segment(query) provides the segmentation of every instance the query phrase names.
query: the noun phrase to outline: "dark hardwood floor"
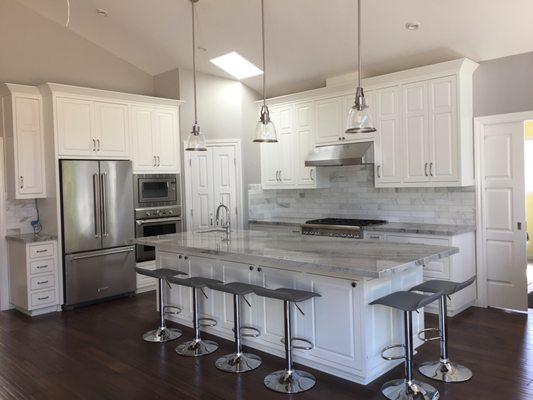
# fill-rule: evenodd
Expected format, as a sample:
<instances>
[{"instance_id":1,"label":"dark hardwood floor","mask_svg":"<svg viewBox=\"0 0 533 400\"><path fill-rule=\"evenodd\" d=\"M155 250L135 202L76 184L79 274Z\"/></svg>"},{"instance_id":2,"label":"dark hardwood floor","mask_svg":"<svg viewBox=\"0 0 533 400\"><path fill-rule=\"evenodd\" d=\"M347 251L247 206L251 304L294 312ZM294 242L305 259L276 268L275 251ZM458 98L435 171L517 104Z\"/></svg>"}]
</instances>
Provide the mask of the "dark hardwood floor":
<instances>
[{"instance_id":1,"label":"dark hardwood floor","mask_svg":"<svg viewBox=\"0 0 533 400\"><path fill-rule=\"evenodd\" d=\"M268 391L263 385L263 377L269 372L283 367L284 360L258 352L263 358L263 365L257 370L238 376L220 372L214 366L214 362L220 355L231 352L232 343L216 337L222 348L212 355L198 359L179 357L174 351L177 341L161 345L142 342L141 336L143 332L154 327L157 320L154 294L150 293L69 312L31 318L14 311L0 313L0 399L227 399L333 399L338 400L381 399L379 388L385 380L402 376L403 370L399 367L366 387L309 369L318 379L317 387L302 394L287 396ZM531 315L508 313L499 310L471 308L449 322L450 350L453 359L471 367L475 375L470 382L450 385L434 383L441 393L441 399L520 400L533 398L533 320ZM423 346L414 362L419 362L436 358L438 353L438 344L434 342ZM185 337L191 336L191 329L184 328ZM428 322L433 325L437 321L431 316Z\"/></svg>"}]
</instances>

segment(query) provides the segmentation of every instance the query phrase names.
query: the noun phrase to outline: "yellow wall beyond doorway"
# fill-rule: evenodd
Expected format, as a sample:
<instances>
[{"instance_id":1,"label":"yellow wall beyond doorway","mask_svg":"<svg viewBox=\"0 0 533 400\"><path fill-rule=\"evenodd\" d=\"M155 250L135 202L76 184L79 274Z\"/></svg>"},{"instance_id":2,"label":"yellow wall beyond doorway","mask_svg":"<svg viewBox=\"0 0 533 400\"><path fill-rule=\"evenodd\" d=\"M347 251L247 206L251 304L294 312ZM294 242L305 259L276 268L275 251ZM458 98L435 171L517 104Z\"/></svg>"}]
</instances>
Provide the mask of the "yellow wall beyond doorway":
<instances>
[{"instance_id":1,"label":"yellow wall beyond doorway","mask_svg":"<svg viewBox=\"0 0 533 400\"><path fill-rule=\"evenodd\" d=\"M527 247L527 253L528 259L533 259L533 192L526 192L526 212L527 230L529 234L530 240ZM525 123L525 140L533 140L533 121L529 121ZM531 164L532 160L526 160L526 167ZM525 176L528 176L527 172ZM526 187L530 186L526 184Z\"/></svg>"}]
</instances>

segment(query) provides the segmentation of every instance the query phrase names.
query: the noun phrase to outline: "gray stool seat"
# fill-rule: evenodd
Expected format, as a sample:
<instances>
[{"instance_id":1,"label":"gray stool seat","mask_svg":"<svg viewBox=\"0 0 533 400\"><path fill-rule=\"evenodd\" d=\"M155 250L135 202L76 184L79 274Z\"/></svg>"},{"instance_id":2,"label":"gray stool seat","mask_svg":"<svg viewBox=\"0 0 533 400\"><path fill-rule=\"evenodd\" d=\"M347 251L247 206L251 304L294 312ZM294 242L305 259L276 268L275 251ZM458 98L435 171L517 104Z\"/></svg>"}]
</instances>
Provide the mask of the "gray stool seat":
<instances>
[{"instance_id":1,"label":"gray stool seat","mask_svg":"<svg viewBox=\"0 0 533 400\"><path fill-rule=\"evenodd\" d=\"M212 289L223 292L239 296L244 296L249 294L254 293L255 289L259 287L259 286L241 282L232 282L227 284L209 283L207 286Z\"/></svg>"},{"instance_id":2,"label":"gray stool seat","mask_svg":"<svg viewBox=\"0 0 533 400\"><path fill-rule=\"evenodd\" d=\"M466 281L462 282L458 282L439 280L432 280L425 282L410 289L412 291L416 291L430 293L434 293L441 292L445 295L450 295L455 293L469 286L477 279L475 275Z\"/></svg>"},{"instance_id":3,"label":"gray stool seat","mask_svg":"<svg viewBox=\"0 0 533 400\"><path fill-rule=\"evenodd\" d=\"M160 268L153 270L148 269L135 266L135 271L139 274L151 277L158 279L167 279L174 276L181 275L188 275L184 272L168 268Z\"/></svg>"},{"instance_id":4,"label":"gray stool seat","mask_svg":"<svg viewBox=\"0 0 533 400\"><path fill-rule=\"evenodd\" d=\"M198 277L184 278L180 278L173 276L175 277L168 277L168 281L175 284L188 287L199 289L207 287L210 285L219 284L223 284L223 282L219 280L208 278Z\"/></svg>"},{"instance_id":5,"label":"gray stool seat","mask_svg":"<svg viewBox=\"0 0 533 400\"><path fill-rule=\"evenodd\" d=\"M437 300L442 296L441 291L432 295L427 295L415 293L408 291L398 291L377 299L370 303L372 305L378 304L409 312L417 310Z\"/></svg>"},{"instance_id":6,"label":"gray stool seat","mask_svg":"<svg viewBox=\"0 0 533 400\"><path fill-rule=\"evenodd\" d=\"M455 383L464 382L470 380L473 375L471 370L466 367L451 361L448 355L447 311L447 296L451 295L473 284L476 279L476 275L463 282L458 282L438 280L431 280L410 289L414 291L430 293L440 292L442 295L439 300L439 328L427 328L419 332L419 336L423 341L435 340L439 340L440 344L440 359L437 361L432 361L426 362L419 367L419 372L428 378L447 383ZM431 338L420 337L424 334L431 331L438 331L439 335Z\"/></svg>"},{"instance_id":7,"label":"gray stool seat","mask_svg":"<svg viewBox=\"0 0 533 400\"><path fill-rule=\"evenodd\" d=\"M286 301L296 303L300 302L305 301L314 297L320 297L320 294L308 291L286 288L280 288L275 290L257 286L254 292L258 295L264 297Z\"/></svg>"}]
</instances>

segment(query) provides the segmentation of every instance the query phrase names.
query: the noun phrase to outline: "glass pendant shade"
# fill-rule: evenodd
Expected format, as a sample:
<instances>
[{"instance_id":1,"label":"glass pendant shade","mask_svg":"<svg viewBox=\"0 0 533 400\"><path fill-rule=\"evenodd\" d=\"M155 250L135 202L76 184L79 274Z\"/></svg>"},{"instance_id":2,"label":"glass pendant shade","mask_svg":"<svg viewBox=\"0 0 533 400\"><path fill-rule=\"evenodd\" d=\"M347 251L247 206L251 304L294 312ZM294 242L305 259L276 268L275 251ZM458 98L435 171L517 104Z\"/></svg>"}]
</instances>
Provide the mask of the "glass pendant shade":
<instances>
[{"instance_id":1,"label":"glass pendant shade","mask_svg":"<svg viewBox=\"0 0 533 400\"><path fill-rule=\"evenodd\" d=\"M195 124L188 138L187 143L186 151L207 151L206 143L204 134L200 133L200 127Z\"/></svg>"},{"instance_id":2,"label":"glass pendant shade","mask_svg":"<svg viewBox=\"0 0 533 400\"><path fill-rule=\"evenodd\" d=\"M255 137L253 141L259 143L277 143L277 135L275 127L269 116L268 107L263 106L261 112L260 120L257 124L255 132Z\"/></svg>"},{"instance_id":3,"label":"glass pendant shade","mask_svg":"<svg viewBox=\"0 0 533 400\"><path fill-rule=\"evenodd\" d=\"M364 133L368 133L375 132L376 130L373 125L371 110L365 105L361 106L357 104L353 105L349 112L346 125L346 134Z\"/></svg>"}]
</instances>

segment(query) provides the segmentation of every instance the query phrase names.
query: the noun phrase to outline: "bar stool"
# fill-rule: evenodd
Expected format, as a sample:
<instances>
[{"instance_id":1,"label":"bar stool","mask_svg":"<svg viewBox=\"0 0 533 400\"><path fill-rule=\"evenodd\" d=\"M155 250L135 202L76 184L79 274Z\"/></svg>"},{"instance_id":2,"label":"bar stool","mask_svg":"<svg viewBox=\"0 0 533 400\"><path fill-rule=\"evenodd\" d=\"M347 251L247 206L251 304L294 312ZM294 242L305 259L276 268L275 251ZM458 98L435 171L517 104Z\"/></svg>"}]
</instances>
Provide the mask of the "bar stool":
<instances>
[{"instance_id":1,"label":"bar stool","mask_svg":"<svg viewBox=\"0 0 533 400\"><path fill-rule=\"evenodd\" d=\"M281 288L274 290L261 287L256 287L253 292L258 295L268 298L282 300L284 307L284 337L282 340L285 346L286 366L284 370L276 371L266 376L264 380L265 387L277 392L289 394L299 393L310 389L317 383L315 378L311 373L293 369L292 350L295 349L311 350L314 346L310 341L302 338L292 337L291 306L293 302L303 315L303 311L298 307L297 303L316 297L320 297L319 293L285 288ZM305 342L309 346L299 346L291 344L294 341Z\"/></svg>"},{"instance_id":2,"label":"bar stool","mask_svg":"<svg viewBox=\"0 0 533 400\"><path fill-rule=\"evenodd\" d=\"M201 339L200 332L200 327L209 327L216 326L216 320L209 318L199 318L198 301L198 290L200 290L205 297L208 298L203 289L209 284L223 284L223 282L218 280L207 278L198 277L184 278L172 277L167 280L174 284L192 288L193 322L194 336L193 340L178 345L175 350L180 355L185 356L196 357L206 355L212 353L218 349L218 345L215 341Z\"/></svg>"},{"instance_id":3,"label":"bar stool","mask_svg":"<svg viewBox=\"0 0 533 400\"><path fill-rule=\"evenodd\" d=\"M447 297L469 286L476 280L475 275L466 281L462 282L457 282L438 280L431 280L411 288L410 290L428 293L443 293L439 299L439 328L428 328L419 332L419 338L424 341L440 340L440 360L423 363L419 368L419 372L423 375L431 379L448 383L455 383L468 381L473 375L470 369L456 363L450 361L448 355L447 313ZM426 338L425 333L431 331L438 331L439 335L434 337Z\"/></svg>"},{"instance_id":4,"label":"bar stool","mask_svg":"<svg viewBox=\"0 0 533 400\"><path fill-rule=\"evenodd\" d=\"M238 282L234 282L226 284L215 284L209 283L207 286L212 289L223 292L228 293L233 295L234 313L234 326L235 352L224 356L218 359L215 364L218 369L226 372L239 373L250 371L256 369L261 365L262 361L260 357L256 355L248 353L243 353L242 348L241 337L258 337L260 333L259 329L249 326L241 326L240 319L240 300L242 297L251 308L251 304L248 301L245 296L254 292L255 285ZM240 331L247 331L251 333L242 332Z\"/></svg>"},{"instance_id":5,"label":"bar stool","mask_svg":"<svg viewBox=\"0 0 533 400\"><path fill-rule=\"evenodd\" d=\"M407 291L398 291L373 301L369 304L374 305L378 304L402 310L404 315L404 331L405 343L385 347L382 352L382 357L387 360L392 360L405 359L405 378L393 380L383 384L381 390L383 395L389 399L400 400L412 400L416 399L435 400L439 398L439 393L436 388L426 383L413 379L413 353L414 349L413 342L412 312L417 310L435 301L441 297L442 293L436 293L432 295L425 295ZM391 349L400 347L405 348L405 356L386 356L386 352Z\"/></svg>"},{"instance_id":6,"label":"bar stool","mask_svg":"<svg viewBox=\"0 0 533 400\"><path fill-rule=\"evenodd\" d=\"M168 281L169 278L179 275L188 275L185 273L180 271L167 268L161 268L152 270L135 266L135 271L139 274L158 279L158 285L159 291L158 295L159 317L159 326L157 329L146 332L143 336L144 341L162 343L177 339L183 334L179 329L171 328L166 327L165 318L165 314L178 314L182 311L177 307L164 305L163 285L163 281ZM169 309L176 309L176 312L166 311Z\"/></svg>"}]
</instances>

